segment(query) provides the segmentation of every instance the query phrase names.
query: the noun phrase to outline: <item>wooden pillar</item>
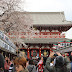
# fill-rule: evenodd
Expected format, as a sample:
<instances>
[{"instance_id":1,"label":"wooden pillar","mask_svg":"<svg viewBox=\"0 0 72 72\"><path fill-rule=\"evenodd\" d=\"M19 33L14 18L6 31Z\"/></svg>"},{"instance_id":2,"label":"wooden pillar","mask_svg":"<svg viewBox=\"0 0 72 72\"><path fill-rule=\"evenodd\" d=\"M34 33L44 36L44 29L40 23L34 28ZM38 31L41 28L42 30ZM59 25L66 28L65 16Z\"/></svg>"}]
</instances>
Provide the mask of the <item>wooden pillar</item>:
<instances>
[{"instance_id":1,"label":"wooden pillar","mask_svg":"<svg viewBox=\"0 0 72 72\"><path fill-rule=\"evenodd\" d=\"M27 58L30 58L30 52L28 47L27 52Z\"/></svg>"},{"instance_id":2,"label":"wooden pillar","mask_svg":"<svg viewBox=\"0 0 72 72\"><path fill-rule=\"evenodd\" d=\"M39 57L41 57L41 48L39 48Z\"/></svg>"}]
</instances>

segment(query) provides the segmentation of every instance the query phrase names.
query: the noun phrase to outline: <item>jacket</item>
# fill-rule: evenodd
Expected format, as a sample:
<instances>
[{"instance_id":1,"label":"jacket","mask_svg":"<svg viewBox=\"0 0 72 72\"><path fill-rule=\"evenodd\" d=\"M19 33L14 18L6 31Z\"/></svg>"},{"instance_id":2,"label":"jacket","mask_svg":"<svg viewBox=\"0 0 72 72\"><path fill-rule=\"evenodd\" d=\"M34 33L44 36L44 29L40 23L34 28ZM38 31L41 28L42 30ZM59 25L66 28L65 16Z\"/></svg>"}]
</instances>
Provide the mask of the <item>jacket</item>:
<instances>
[{"instance_id":1,"label":"jacket","mask_svg":"<svg viewBox=\"0 0 72 72\"><path fill-rule=\"evenodd\" d=\"M66 58L64 58L65 64L65 66L61 67L50 66L51 60L50 56L49 58L48 56L46 63L44 71L45 72L49 71L50 72L70 72L71 68L71 66L69 62Z\"/></svg>"},{"instance_id":2,"label":"jacket","mask_svg":"<svg viewBox=\"0 0 72 72\"><path fill-rule=\"evenodd\" d=\"M28 65L27 70L28 68L29 72L36 72L36 66L34 65Z\"/></svg>"}]
</instances>

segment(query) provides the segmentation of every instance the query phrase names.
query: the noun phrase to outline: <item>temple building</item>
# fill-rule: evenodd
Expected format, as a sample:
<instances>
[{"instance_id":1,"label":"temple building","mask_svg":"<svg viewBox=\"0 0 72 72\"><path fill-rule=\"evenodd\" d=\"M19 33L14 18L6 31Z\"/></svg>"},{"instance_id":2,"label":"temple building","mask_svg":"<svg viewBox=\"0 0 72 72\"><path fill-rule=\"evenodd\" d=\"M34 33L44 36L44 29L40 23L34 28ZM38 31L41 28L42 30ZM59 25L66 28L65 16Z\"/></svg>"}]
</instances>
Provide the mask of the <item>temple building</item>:
<instances>
[{"instance_id":1,"label":"temple building","mask_svg":"<svg viewBox=\"0 0 72 72\"><path fill-rule=\"evenodd\" d=\"M30 16L31 17L33 22L31 23L33 23L33 27L37 30L39 30L39 33L34 33L37 35L33 36L33 39L29 39L25 37L24 38L22 34L22 37L23 39L27 46L28 44L28 47L27 48L23 47L19 50L26 52L26 54L28 58L33 57L37 57L35 56L40 57L44 55L45 56L49 56L51 50L52 51L54 49L53 46L53 44L57 44L61 41L64 41L65 42L70 40L65 38L65 34L62 34L62 32L64 32L68 30L72 27L72 22L71 21L67 21L65 18L64 12L27 12Z\"/></svg>"}]
</instances>

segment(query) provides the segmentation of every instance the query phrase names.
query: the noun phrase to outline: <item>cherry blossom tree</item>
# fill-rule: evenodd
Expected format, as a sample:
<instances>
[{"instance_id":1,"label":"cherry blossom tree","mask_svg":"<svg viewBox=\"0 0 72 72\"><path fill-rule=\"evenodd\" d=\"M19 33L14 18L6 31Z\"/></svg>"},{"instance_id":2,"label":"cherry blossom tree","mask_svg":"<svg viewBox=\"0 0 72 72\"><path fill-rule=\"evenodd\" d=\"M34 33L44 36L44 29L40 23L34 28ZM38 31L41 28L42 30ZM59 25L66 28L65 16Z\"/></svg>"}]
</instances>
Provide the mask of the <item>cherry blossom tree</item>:
<instances>
[{"instance_id":1,"label":"cherry blossom tree","mask_svg":"<svg viewBox=\"0 0 72 72\"><path fill-rule=\"evenodd\" d=\"M24 35L28 38L30 38L34 35L36 34L34 33L39 31L34 30L32 23L32 19L30 17L27 12L24 11L25 12L20 12L23 11L20 6L19 5L21 2L21 0L0 0L0 30L1 30L7 35L9 34L7 33L15 32L11 35L15 36L15 42L22 44L26 45L25 44L24 42L21 38L21 32L24 32ZM13 38L12 41L14 42Z\"/></svg>"}]
</instances>

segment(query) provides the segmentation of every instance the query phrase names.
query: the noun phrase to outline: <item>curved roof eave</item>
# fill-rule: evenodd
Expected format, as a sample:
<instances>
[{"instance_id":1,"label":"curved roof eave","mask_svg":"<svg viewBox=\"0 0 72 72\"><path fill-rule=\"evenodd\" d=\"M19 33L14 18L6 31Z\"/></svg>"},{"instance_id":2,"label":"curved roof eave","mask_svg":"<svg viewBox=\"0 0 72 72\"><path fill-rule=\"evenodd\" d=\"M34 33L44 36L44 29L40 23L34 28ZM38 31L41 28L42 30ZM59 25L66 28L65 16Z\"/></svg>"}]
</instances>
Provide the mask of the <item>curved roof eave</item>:
<instances>
[{"instance_id":1,"label":"curved roof eave","mask_svg":"<svg viewBox=\"0 0 72 72\"><path fill-rule=\"evenodd\" d=\"M63 38L35 38L33 39L23 39L25 43L42 43L46 44L44 43L53 44L58 43L60 41L67 41L71 39Z\"/></svg>"},{"instance_id":2,"label":"curved roof eave","mask_svg":"<svg viewBox=\"0 0 72 72\"><path fill-rule=\"evenodd\" d=\"M33 26L72 26L72 24L33 24Z\"/></svg>"}]
</instances>

